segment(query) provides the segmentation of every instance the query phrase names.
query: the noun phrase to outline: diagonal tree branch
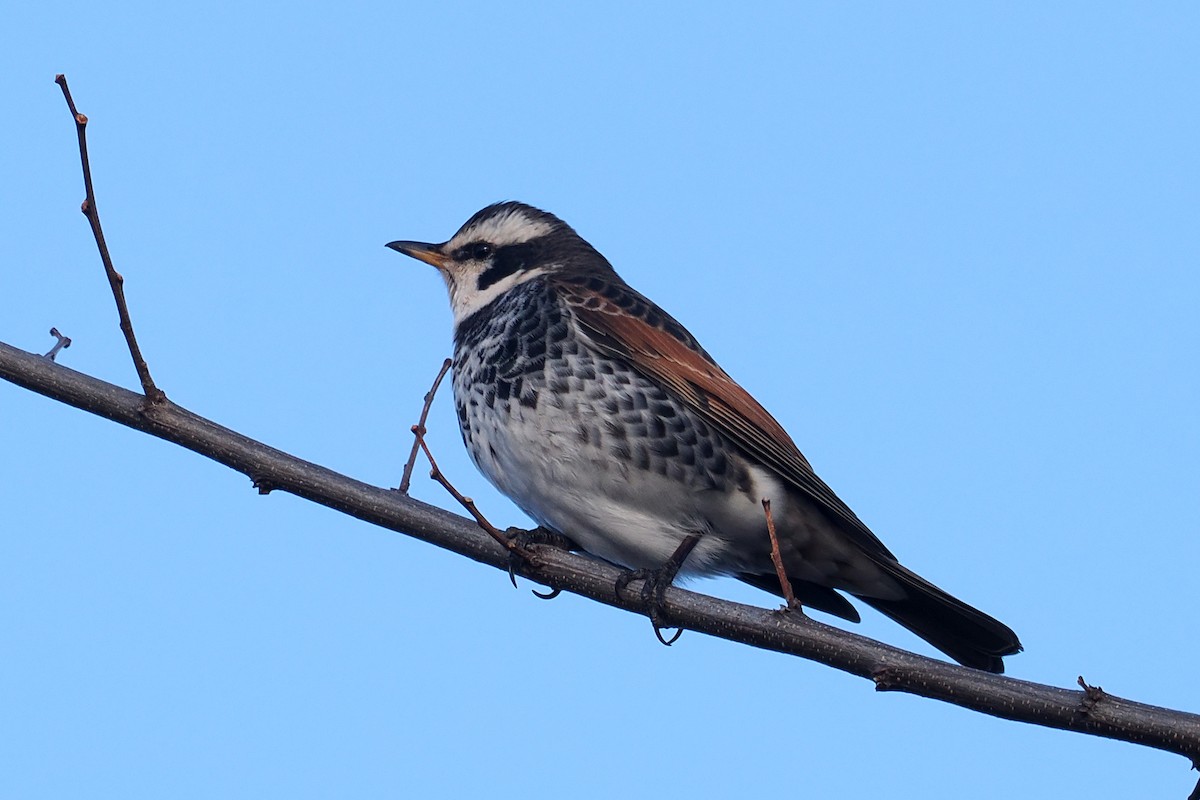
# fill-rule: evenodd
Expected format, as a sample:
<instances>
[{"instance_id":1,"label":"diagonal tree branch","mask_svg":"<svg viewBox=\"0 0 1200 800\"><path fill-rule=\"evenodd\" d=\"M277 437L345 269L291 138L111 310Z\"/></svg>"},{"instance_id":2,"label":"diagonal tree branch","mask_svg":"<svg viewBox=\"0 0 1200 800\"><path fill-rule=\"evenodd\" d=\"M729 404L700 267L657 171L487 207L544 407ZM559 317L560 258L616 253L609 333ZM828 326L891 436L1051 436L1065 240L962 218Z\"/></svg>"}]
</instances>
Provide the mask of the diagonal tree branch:
<instances>
[{"instance_id":1,"label":"diagonal tree branch","mask_svg":"<svg viewBox=\"0 0 1200 800\"><path fill-rule=\"evenodd\" d=\"M810 659L873 681L876 690L904 692L938 700L1002 718L1125 741L1171 752L1200 762L1200 715L1133 702L1087 686L1081 692L1028 682L937 661L793 614L787 615L671 587L665 594L665 607L674 624L731 641ZM190 449L251 477L261 493L280 489L386 528L410 535L505 571L510 567L509 552L470 520L407 497L393 490L371 486L262 444L165 400L147 415L142 396L56 364L43 357L0 343L0 377L27 389ZM517 572L532 580L632 612L642 612L637 591L618 596L614 589L621 570L600 560L554 548L535 546L538 559L516 563Z\"/></svg>"}]
</instances>

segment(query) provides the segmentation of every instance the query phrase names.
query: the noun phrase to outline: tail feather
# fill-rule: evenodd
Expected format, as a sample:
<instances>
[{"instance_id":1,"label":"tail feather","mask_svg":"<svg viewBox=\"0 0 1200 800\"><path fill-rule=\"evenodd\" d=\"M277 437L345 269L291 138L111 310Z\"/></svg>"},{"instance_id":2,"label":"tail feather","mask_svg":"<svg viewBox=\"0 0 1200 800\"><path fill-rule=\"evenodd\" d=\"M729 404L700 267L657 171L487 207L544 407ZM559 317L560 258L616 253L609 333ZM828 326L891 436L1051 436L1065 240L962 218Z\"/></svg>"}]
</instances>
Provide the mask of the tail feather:
<instances>
[{"instance_id":1,"label":"tail feather","mask_svg":"<svg viewBox=\"0 0 1200 800\"><path fill-rule=\"evenodd\" d=\"M1004 673L1003 656L1017 654L1023 647L1014 631L999 621L950 595L896 562L881 563L903 588L906 596L901 599L891 600L862 596L858 597L963 665L995 673Z\"/></svg>"},{"instance_id":2,"label":"tail feather","mask_svg":"<svg viewBox=\"0 0 1200 800\"><path fill-rule=\"evenodd\" d=\"M795 597L801 606L815 609L856 623L862 621L859 613L847 599L831 588L810 582L792 578L790 580ZM760 574L744 573L737 576L742 581L765 591L778 595L782 595L780 584L775 573Z\"/></svg>"},{"instance_id":3,"label":"tail feather","mask_svg":"<svg viewBox=\"0 0 1200 800\"><path fill-rule=\"evenodd\" d=\"M898 599L884 599L862 595L853 595L914 633L956 661L966 666L998 674L1004 672L1003 657L1021 652L1022 647L1015 632L994 618L952 596L891 559L877 557L876 561L901 587L905 595ZM856 622L861 619L852 605L834 589L814 583L792 578L792 588L800 604ZM737 576L740 580L777 595L782 593L775 573L761 574L744 573Z\"/></svg>"}]
</instances>

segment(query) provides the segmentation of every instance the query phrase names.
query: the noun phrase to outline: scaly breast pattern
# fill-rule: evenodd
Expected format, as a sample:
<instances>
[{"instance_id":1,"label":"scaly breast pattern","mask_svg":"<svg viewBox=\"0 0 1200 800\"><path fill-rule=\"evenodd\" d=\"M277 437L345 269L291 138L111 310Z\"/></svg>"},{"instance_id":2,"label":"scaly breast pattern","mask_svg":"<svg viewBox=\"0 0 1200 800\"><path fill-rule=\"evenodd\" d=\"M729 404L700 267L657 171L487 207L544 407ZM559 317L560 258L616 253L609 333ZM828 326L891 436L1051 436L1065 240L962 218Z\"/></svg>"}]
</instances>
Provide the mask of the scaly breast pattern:
<instances>
[{"instance_id":1,"label":"scaly breast pattern","mask_svg":"<svg viewBox=\"0 0 1200 800\"><path fill-rule=\"evenodd\" d=\"M474 462L486 477L539 523L572 536L588 551L628 566L659 566L688 532L714 533L701 509L705 496L723 492L745 478L720 434L659 387L622 362L594 353L545 280L525 282L464 322L456 330L453 387L462 436ZM720 544L716 536L709 549Z\"/></svg>"}]
</instances>

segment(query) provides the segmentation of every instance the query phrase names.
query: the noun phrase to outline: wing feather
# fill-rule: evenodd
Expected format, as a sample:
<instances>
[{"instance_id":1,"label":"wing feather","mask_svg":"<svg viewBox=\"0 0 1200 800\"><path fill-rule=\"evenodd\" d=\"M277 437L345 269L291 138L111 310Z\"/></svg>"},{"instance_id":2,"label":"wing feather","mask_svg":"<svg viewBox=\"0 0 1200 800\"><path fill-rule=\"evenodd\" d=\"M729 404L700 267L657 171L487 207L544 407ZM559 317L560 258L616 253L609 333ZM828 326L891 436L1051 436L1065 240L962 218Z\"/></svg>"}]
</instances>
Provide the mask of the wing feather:
<instances>
[{"instance_id":1,"label":"wing feather","mask_svg":"<svg viewBox=\"0 0 1200 800\"><path fill-rule=\"evenodd\" d=\"M670 390L688 407L818 505L867 552L893 559L893 555L838 496L821 480L782 426L745 390L717 365L685 328L643 296L626 285L583 279L561 283L559 288L585 334L603 353L623 361Z\"/></svg>"}]
</instances>

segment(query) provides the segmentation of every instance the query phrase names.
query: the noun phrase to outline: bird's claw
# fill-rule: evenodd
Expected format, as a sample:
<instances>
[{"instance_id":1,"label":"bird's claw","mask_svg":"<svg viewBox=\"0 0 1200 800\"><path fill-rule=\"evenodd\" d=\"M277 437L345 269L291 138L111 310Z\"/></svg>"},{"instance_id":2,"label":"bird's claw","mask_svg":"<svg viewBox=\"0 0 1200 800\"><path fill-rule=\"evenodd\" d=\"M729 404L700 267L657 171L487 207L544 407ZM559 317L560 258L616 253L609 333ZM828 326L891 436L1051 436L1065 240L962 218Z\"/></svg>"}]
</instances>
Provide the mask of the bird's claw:
<instances>
[{"instance_id":1,"label":"bird's claw","mask_svg":"<svg viewBox=\"0 0 1200 800\"><path fill-rule=\"evenodd\" d=\"M679 639L683 631L683 627L677 627L675 632L669 639L662 634L664 629L674 627L666 621L665 606L665 591L673 582L677 569L668 567L659 569L638 569L625 572L618 578L614 587L617 595L621 595L631 582L638 580L644 581L638 593L650 619L656 637L664 646L671 646Z\"/></svg>"},{"instance_id":2,"label":"bird's claw","mask_svg":"<svg viewBox=\"0 0 1200 800\"><path fill-rule=\"evenodd\" d=\"M662 632L665 628L655 622L652 617L652 624L657 639L665 646L671 646L680 638L685 628L680 627L676 628L674 633L669 639L664 637Z\"/></svg>"},{"instance_id":3,"label":"bird's claw","mask_svg":"<svg viewBox=\"0 0 1200 800\"><path fill-rule=\"evenodd\" d=\"M561 534L542 527L529 530L511 527L505 531L509 541L508 574L512 585L517 588L517 570L521 563L531 564L535 561L530 549L531 545L547 546L569 551L575 546L569 539ZM558 596L562 590L556 587L551 587L551 591L544 593L532 589L533 594L541 599L549 600Z\"/></svg>"}]
</instances>

